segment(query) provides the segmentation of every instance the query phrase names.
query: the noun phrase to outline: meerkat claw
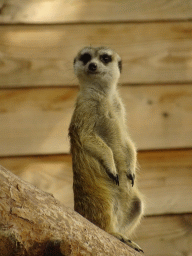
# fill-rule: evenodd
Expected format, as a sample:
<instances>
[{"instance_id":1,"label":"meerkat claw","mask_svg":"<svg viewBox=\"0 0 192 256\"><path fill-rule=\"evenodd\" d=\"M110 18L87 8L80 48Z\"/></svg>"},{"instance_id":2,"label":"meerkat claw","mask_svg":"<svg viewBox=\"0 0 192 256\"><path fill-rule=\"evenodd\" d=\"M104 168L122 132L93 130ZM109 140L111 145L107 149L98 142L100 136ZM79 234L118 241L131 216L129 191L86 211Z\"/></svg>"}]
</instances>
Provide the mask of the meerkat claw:
<instances>
[{"instance_id":1,"label":"meerkat claw","mask_svg":"<svg viewBox=\"0 0 192 256\"><path fill-rule=\"evenodd\" d=\"M120 186L119 185L119 178L118 174L114 175L110 172L107 172L108 176L114 181L115 181L116 185Z\"/></svg>"},{"instance_id":2,"label":"meerkat claw","mask_svg":"<svg viewBox=\"0 0 192 256\"><path fill-rule=\"evenodd\" d=\"M134 186L135 174L131 175L133 174L127 174L127 178L131 180L132 188Z\"/></svg>"},{"instance_id":3,"label":"meerkat claw","mask_svg":"<svg viewBox=\"0 0 192 256\"><path fill-rule=\"evenodd\" d=\"M144 253L144 251L142 249L134 248L136 251Z\"/></svg>"},{"instance_id":4,"label":"meerkat claw","mask_svg":"<svg viewBox=\"0 0 192 256\"><path fill-rule=\"evenodd\" d=\"M117 186L118 185L119 187L119 177L117 173L115 180Z\"/></svg>"},{"instance_id":5,"label":"meerkat claw","mask_svg":"<svg viewBox=\"0 0 192 256\"><path fill-rule=\"evenodd\" d=\"M124 239L123 237L119 239L121 240L120 241L128 245L138 252L140 252L144 253L144 251L135 243L128 239Z\"/></svg>"}]
</instances>

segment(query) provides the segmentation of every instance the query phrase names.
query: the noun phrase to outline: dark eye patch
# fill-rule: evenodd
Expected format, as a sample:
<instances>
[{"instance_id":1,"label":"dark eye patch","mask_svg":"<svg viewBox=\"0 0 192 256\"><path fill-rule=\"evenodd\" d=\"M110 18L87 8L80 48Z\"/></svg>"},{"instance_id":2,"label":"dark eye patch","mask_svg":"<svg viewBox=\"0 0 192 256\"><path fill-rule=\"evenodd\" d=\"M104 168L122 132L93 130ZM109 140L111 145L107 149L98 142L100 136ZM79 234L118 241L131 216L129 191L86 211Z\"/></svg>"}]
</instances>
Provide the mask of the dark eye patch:
<instances>
[{"instance_id":1,"label":"dark eye patch","mask_svg":"<svg viewBox=\"0 0 192 256\"><path fill-rule=\"evenodd\" d=\"M100 56L101 61L106 64L112 61L112 57L111 56L107 54L104 54Z\"/></svg>"},{"instance_id":2,"label":"dark eye patch","mask_svg":"<svg viewBox=\"0 0 192 256\"><path fill-rule=\"evenodd\" d=\"M89 53L85 53L80 56L80 61L82 61L85 66L91 59L92 58L90 54Z\"/></svg>"}]
</instances>

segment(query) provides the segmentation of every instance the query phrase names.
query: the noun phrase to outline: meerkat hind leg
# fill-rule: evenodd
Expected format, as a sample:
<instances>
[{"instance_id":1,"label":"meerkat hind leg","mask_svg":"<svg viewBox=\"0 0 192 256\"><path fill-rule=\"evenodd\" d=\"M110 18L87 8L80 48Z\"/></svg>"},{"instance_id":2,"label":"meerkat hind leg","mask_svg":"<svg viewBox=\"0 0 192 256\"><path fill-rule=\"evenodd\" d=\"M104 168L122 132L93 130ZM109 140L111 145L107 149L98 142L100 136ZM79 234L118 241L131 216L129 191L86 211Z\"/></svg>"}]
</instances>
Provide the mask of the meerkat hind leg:
<instances>
[{"instance_id":1,"label":"meerkat hind leg","mask_svg":"<svg viewBox=\"0 0 192 256\"><path fill-rule=\"evenodd\" d=\"M144 253L142 249L134 242L130 240L123 235L119 233L109 233L114 236L122 242L134 249L139 252L140 252Z\"/></svg>"}]
</instances>

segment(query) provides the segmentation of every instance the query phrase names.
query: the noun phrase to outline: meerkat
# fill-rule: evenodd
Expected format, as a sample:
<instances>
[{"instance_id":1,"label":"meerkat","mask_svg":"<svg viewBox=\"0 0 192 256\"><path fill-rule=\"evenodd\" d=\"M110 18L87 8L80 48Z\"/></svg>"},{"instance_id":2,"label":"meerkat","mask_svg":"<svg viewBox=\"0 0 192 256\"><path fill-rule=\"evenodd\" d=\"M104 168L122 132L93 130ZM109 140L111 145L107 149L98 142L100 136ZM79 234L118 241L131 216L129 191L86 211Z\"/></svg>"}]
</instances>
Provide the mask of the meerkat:
<instances>
[{"instance_id":1,"label":"meerkat","mask_svg":"<svg viewBox=\"0 0 192 256\"><path fill-rule=\"evenodd\" d=\"M125 110L117 89L117 84L121 73L122 65L120 56L112 50L106 47L84 47L77 55L74 60L74 71L79 81L80 87L79 93L77 97L75 108L69 128L69 133L72 157L73 173L74 209L80 214L99 227L136 250L143 252L141 248L135 243L129 240L129 236L140 221L143 211L143 204L140 193L137 187L136 168L137 160L135 147L127 131L125 115Z\"/></svg>"}]
</instances>

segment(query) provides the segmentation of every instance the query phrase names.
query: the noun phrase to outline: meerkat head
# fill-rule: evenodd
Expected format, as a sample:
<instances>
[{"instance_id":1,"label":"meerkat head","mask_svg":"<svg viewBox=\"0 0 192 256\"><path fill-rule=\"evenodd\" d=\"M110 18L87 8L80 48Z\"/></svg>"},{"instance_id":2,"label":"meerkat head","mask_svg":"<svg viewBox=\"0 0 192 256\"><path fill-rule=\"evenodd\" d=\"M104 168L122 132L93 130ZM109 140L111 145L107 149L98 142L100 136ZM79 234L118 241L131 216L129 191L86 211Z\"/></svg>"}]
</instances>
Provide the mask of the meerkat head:
<instances>
[{"instance_id":1,"label":"meerkat head","mask_svg":"<svg viewBox=\"0 0 192 256\"><path fill-rule=\"evenodd\" d=\"M77 77L79 81L81 86L89 86L90 84L99 85L102 87L110 88L111 86L116 85L121 73L122 65L121 59L117 53L110 49L106 47L99 47L95 48L91 47L85 47L78 53L74 60L74 70Z\"/></svg>"}]
</instances>

